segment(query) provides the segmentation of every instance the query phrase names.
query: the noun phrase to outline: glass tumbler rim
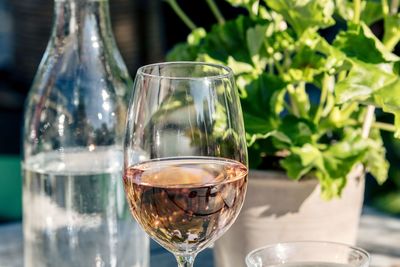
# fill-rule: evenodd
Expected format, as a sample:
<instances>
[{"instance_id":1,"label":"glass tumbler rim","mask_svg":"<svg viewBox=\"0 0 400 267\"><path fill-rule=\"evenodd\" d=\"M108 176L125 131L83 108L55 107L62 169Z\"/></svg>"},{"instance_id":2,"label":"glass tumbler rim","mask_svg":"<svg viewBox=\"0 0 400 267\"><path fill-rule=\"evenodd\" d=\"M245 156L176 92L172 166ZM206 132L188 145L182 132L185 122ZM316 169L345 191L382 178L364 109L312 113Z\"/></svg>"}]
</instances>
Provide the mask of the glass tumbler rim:
<instances>
[{"instance_id":1,"label":"glass tumbler rim","mask_svg":"<svg viewBox=\"0 0 400 267\"><path fill-rule=\"evenodd\" d=\"M234 76L233 70L229 67L225 65L198 61L168 61L164 62L161 62L144 65L140 67L137 71L137 76L150 77L148 78L158 79L181 80L196 80L200 81L211 80L217 80L230 78ZM189 66L206 66L220 70L223 70L223 73L219 74L211 75L206 75L198 77L190 76L183 76L163 75L159 75L151 73L146 72L146 69L159 66L157 67L174 66L172 65L180 66L178 65Z\"/></svg>"},{"instance_id":2,"label":"glass tumbler rim","mask_svg":"<svg viewBox=\"0 0 400 267\"><path fill-rule=\"evenodd\" d=\"M319 245L317 244L324 245L333 246L342 248L346 248L350 250L355 251L360 254L364 256L362 261L362 265L363 264L369 263L371 258L369 253L365 250L359 247L338 242L328 241L327 241L326 241L304 240L306 241L294 241L282 242L270 244L257 248L253 250L248 253L245 259L245 263L248 265L252 263L251 261L251 257L255 254L269 248L272 248L281 245L285 246L290 245Z\"/></svg>"}]
</instances>

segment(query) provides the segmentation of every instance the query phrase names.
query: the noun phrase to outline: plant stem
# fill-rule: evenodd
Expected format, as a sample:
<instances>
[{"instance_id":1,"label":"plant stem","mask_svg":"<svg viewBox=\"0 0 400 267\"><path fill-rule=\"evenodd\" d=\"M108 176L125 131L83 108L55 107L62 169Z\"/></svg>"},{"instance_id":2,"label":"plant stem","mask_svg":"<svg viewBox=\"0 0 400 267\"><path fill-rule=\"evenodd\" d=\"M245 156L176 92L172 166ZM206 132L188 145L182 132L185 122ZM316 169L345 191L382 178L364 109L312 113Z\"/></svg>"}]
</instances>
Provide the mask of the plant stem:
<instances>
[{"instance_id":1,"label":"plant stem","mask_svg":"<svg viewBox=\"0 0 400 267\"><path fill-rule=\"evenodd\" d=\"M320 120L324 105L325 105L328 94L329 86L330 75L329 77L327 74L324 74L322 86L322 90L321 92L319 104L314 118L314 123L316 123L316 125L319 121Z\"/></svg>"},{"instance_id":2,"label":"plant stem","mask_svg":"<svg viewBox=\"0 0 400 267\"><path fill-rule=\"evenodd\" d=\"M391 1L390 10L390 15L394 15L398 12L399 0L393 0Z\"/></svg>"},{"instance_id":3,"label":"plant stem","mask_svg":"<svg viewBox=\"0 0 400 267\"><path fill-rule=\"evenodd\" d=\"M273 61L269 61L267 64L268 68L266 69L268 69L268 73L271 75L275 74L274 73L274 65Z\"/></svg>"},{"instance_id":4,"label":"plant stem","mask_svg":"<svg viewBox=\"0 0 400 267\"><path fill-rule=\"evenodd\" d=\"M400 36L398 35L392 35L392 37L387 39L384 38L384 39L383 43L386 48L390 51L394 51L393 50L396 46L400 39Z\"/></svg>"},{"instance_id":5,"label":"plant stem","mask_svg":"<svg viewBox=\"0 0 400 267\"><path fill-rule=\"evenodd\" d=\"M276 61L274 61L273 64L276 68L277 71L280 76L283 76L284 72L284 70L282 66L278 60Z\"/></svg>"},{"instance_id":6,"label":"plant stem","mask_svg":"<svg viewBox=\"0 0 400 267\"><path fill-rule=\"evenodd\" d=\"M367 109L367 113L366 113L362 129L362 137L364 138L368 138L370 130L371 127L373 122L374 116L375 107L372 105L368 105Z\"/></svg>"},{"instance_id":7,"label":"plant stem","mask_svg":"<svg viewBox=\"0 0 400 267\"><path fill-rule=\"evenodd\" d=\"M396 130L395 126L391 124L380 122L374 122L373 124L372 122L372 127L391 132L395 132Z\"/></svg>"},{"instance_id":8,"label":"plant stem","mask_svg":"<svg viewBox=\"0 0 400 267\"><path fill-rule=\"evenodd\" d=\"M297 118L300 114L299 107L298 109L295 93L295 89L293 85L291 84L290 83L287 87L288 94L290 102L292 112Z\"/></svg>"},{"instance_id":9,"label":"plant stem","mask_svg":"<svg viewBox=\"0 0 400 267\"><path fill-rule=\"evenodd\" d=\"M353 21L356 25L357 24L360 22L361 12L361 0L355 0L353 1L354 7L354 14Z\"/></svg>"},{"instance_id":10,"label":"plant stem","mask_svg":"<svg viewBox=\"0 0 400 267\"><path fill-rule=\"evenodd\" d=\"M178 263L178 267L193 267L194 259L195 261L196 254L189 254L187 255L175 255L176 259Z\"/></svg>"},{"instance_id":11,"label":"plant stem","mask_svg":"<svg viewBox=\"0 0 400 267\"><path fill-rule=\"evenodd\" d=\"M206 0L207 3L212 12L217 20L219 24L224 24L225 22L225 20L223 16L218 7L214 1L215 0Z\"/></svg>"},{"instance_id":12,"label":"plant stem","mask_svg":"<svg viewBox=\"0 0 400 267\"><path fill-rule=\"evenodd\" d=\"M337 82L344 80L346 77L346 73L347 75L346 71L340 71L337 77Z\"/></svg>"},{"instance_id":13,"label":"plant stem","mask_svg":"<svg viewBox=\"0 0 400 267\"><path fill-rule=\"evenodd\" d=\"M392 34L394 35L387 34L386 31L383 40L383 42L385 46L389 51L393 51L400 39L400 35L398 34ZM386 20L388 16L395 16L397 13L399 4L399 0L392 0L390 4L390 9L386 1L388 0L381 0L385 2L386 2L386 9L387 9L386 13L384 13L385 20ZM387 36L390 36L390 38L387 38Z\"/></svg>"},{"instance_id":14,"label":"plant stem","mask_svg":"<svg viewBox=\"0 0 400 267\"><path fill-rule=\"evenodd\" d=\"M389 13L389 6L387 0L381 0L382 10L382 12L385 18Z\"/></svg>"},{"instance_id":15,"label":"plant stem","mask_svg":"<svg viewBox=\"0 0 400 267\"><path fill-rule=\"evenodd\" d=\"M176 1L177 0L165 0L171 7L178 16L190 30L194 31L197 27L193 22L180 7Z\"/></svg>"},{"instance_id":16,"label":"plant stem","mask_svg":"<svg viewBox=\"0 0 400 267\"><path fill-rule=\"evenodd\" d=\"M341 111L343 115L343 116L348 117L358 108L358 104L355 102L350 102L350 103L346 105L347 104L344 104Z\"/></svg>"},{"instance_id":17,"label":"plant stem","mask_svg":"<svg viewBox=\"0 0 400 267\"><path fill-rule=\"evenodd\" d=\"M308 117L309 115L308 113L310 108L309 97L309 96L306 92L306 84L303 80L301 83L300 81L298 85L296 88L296 101L300 114L301 117Z\"/></svg>"}]
</instances>

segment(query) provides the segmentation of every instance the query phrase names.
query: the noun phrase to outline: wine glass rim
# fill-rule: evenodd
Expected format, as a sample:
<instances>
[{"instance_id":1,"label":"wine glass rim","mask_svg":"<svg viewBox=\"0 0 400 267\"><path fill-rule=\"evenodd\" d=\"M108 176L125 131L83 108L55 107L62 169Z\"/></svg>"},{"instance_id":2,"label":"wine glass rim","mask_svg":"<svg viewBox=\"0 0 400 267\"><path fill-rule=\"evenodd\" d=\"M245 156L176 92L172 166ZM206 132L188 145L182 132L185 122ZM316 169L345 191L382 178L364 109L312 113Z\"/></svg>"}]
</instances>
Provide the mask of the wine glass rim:
<instances>
[{"instance_id":1,"label":"wine glass rim","mask_svg":"<svg viewBox=\"0 0 400 267\"><path fill-rule=\"evenodd\" d=\"M364 256L362 260L362 264L364 264L370 262L370 254L365 250L359 247L338 242L326 241L321 241L308 240L304 241L296 241L282 242L271 244L266 245L255 249L249 252L246 257L245 260L246 264L251 264L251 257L258 252L260 252L266 249L275 247L281 245L285 246L286 245L303 245L301 244L308 245L325 245L346 248L350 250L355 251L359 253Z\"/></svg>"},{"instance_id":2,"label":"wine glass rim","mask_svg":"<svg viewBox=\"0 0 400 267\"><path fill-rule=\"evenodd\" d=\"M196 61L171 61L167 62L163 62L148 64L140 67L137 72L138 75L159 79L182 80L218 80L233 77L233 72L231 68L227 66L220 64L211 63ZM197 65L200 66L207 66L218 69L222 69L225 73L214 75L205 75L200 77L186 76L159 75L148 73L144 71L148 68L159 66L171 66L173 65L182 65L193 66Z\"/></svg>"}]
</instances>

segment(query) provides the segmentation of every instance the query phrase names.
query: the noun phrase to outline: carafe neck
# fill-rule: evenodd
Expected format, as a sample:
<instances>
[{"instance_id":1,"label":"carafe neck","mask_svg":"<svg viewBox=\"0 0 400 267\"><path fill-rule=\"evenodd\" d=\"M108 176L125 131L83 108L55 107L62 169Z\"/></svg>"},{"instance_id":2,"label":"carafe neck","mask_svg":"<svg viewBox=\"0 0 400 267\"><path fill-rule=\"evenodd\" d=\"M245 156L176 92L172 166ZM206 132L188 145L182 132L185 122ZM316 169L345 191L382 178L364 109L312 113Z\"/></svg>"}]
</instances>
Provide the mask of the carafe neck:
<instances>
[{"instance_id":1,"label":"carafe neck","mask_svg":"<svg viewBox=\"0 0 400 267\"><path fill-rule=\"evenodd\" d=\"M112 38L112 33L110 21L109 8L107 0L55 0L55 16L52 37L64 42L66 38L74 36L87 42L95 43L100 39ZM88 37L88 39L82 37Z\"/></svg>"}]
</instances>

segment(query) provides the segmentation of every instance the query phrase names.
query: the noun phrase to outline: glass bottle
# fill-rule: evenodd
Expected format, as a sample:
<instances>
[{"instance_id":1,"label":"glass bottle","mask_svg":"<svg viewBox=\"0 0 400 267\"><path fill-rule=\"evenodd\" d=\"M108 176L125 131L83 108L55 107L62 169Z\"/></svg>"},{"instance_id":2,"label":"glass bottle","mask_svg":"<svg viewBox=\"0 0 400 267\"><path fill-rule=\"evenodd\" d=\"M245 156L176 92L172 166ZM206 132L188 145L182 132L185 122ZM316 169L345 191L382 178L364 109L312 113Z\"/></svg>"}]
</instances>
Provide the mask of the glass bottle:
<instances>
[{"instance_id":1,"label":"glass bottle","mask_svg":"<svg viewBox=\"0 0 400 267\"><path fill-rule=\"evenodd\" d=\"M122 140L126 111L126 96L133 84L117 48L111 30L107 0L55 0L55 17L51 37L28 97L25 113L23 144L23 167L24 171L23 194L24 260L25 267L34 266L72 266L76 267L101 266L148 266L149 254L148 239L131 218L123 192L122 177Z\"/></svg>"}]
</instances>

